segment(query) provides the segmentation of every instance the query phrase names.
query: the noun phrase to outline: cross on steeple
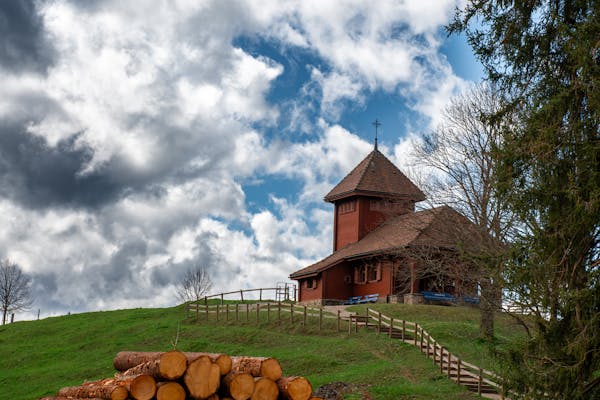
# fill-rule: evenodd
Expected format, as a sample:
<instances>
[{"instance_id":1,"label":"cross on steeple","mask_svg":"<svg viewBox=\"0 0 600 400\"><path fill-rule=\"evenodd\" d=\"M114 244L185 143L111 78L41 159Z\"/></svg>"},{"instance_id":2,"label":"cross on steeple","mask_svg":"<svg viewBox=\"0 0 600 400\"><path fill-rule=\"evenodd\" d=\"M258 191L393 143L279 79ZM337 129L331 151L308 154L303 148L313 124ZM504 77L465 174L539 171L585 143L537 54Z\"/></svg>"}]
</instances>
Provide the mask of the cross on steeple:
<instances>
[{"instance_id":1,"label":"cross on steeple","mask_svg":"<svg viewBox=\"0 0 600 400\"><path fill-rule=\"evenodd\" d=\"M377 118L372 124L374 127L375 125L375 150L377 150L378 144L378 129L381 125Z\"/></svg>"}]
</instances>

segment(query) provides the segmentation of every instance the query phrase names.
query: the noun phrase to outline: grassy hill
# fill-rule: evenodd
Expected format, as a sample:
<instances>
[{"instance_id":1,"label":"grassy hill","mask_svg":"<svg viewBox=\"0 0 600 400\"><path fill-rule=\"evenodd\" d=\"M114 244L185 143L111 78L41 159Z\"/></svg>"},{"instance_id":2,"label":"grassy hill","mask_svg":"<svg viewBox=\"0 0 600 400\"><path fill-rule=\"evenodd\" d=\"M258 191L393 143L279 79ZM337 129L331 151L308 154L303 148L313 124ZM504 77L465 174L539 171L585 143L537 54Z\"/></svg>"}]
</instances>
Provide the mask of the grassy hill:
<instances>
[{"instance_id":1,"label":"grassy hill","mask_svg":"<svg viewBox=\"0 0 600 400\"><path fill-rule=\"evenodd\" d=\"M363 393L368 393L372 399L436 399L453 400L478 398L439 374L439 370L415 348L370 332L360 332L349 337L332 329L319 332L315 328L272 322L250 323L235 325L231 322L201 321L197 324L188 321L181 324L177 349L185 351L224 352L233 355L273 356L279 360L286 375L302 375L307 377L315 388L325 384L341 381L355 385L354 393L347 394L346 399L361 399ZM120 350L138 350L157 351L170 350L184 312L182 307L162 309L139 309L77 314L27 322L20 322L0 327L0 399L23 400L54 394L62 387L111 376L114 372L112 362L114 355ZM440 322L440 316L431 315L431 328L423 322L425 327L444 344L443 331L456 343L451 345L467 348L473 343L472 337L459 336L472 316L461 319L452 315L456 329L448 326L436 332L434 322ZM380 305L390 314L403 314L407 320L410 307L399 305ZM410 316L425 318L424 315L439 311L440 306L430 310L426 307Z\"/></svg>"}]
</instances>

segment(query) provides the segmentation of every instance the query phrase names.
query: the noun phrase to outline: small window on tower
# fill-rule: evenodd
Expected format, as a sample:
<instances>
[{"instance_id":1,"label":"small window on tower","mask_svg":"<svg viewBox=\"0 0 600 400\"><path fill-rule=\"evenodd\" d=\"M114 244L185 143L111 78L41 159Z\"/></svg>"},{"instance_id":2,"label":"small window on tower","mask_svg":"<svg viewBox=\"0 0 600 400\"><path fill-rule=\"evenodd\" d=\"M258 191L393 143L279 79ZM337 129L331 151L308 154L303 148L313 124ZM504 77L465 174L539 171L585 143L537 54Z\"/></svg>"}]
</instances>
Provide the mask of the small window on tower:
<instances>
[{"instance_id":1,"label":"small window on tower","mask_svg":"<svg viewBox=\"0 0 600 400\"><path fill-rule=\"evenodd\" d=\"M349 201L343 202L338 205L338 209L340 214L350 213L355 211L355 206L356 202L355 200L351 200Z\"/></svg>"}]
</instances>

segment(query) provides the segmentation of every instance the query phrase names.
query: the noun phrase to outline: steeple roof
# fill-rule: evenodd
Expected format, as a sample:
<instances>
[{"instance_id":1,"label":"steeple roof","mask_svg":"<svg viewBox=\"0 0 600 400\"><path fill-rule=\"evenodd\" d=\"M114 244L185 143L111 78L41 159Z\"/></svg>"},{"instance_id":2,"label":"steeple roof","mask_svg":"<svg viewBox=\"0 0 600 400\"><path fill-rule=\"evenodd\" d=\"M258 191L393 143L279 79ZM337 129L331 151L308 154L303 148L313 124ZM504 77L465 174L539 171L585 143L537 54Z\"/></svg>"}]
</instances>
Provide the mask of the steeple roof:
<instances>
[{"instance_id":1,"label":"steeple roof","mask_svg":"<svg viewBox=\"0 0 600 400\"><path fill-rule=\"evenodd\" d=\"M391 198L406 198L416 202L424 200L426 198L422 191L415 185L388 159L376 148L364 159L341 181L325 196L324 200L328 202L334 202L341 199L355 195L362 195Z\"/></svg>"}]
</instances>

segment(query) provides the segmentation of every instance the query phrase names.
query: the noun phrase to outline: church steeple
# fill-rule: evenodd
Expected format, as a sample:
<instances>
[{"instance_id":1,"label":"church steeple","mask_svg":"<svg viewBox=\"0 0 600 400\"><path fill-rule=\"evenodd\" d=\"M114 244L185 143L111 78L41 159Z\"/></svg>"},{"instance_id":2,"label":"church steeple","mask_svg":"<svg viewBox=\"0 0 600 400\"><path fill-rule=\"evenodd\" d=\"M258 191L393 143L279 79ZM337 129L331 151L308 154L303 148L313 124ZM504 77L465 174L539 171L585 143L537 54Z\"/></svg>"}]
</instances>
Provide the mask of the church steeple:
<instances>
[{"instance_id":1,"label":"church steeple","mask_svg":"<svg viewBox=\"0 0 600 400\"><path fill-rule=\"evenodd\" d=\"M413 212L415 203L426 199L424 193L406 177L400 170L376 148L364 159L325 196L324 200L333 203L335 207L334 222L334 252L347 244L357 242L368 233L387 219L397 215Z\"/></svg>"},{"instance_id":2,"label":"church steeple","mask_svg":"<svg viewBox=\"0 0 600 400\"><path fill-rule=\"evenodd\" d=\"M374 146L374 150L378 150L378 129L381 124L378 120L377 117L376 119L372 124L375 128L375 135Z\"/></svg>"}]
</instances>

